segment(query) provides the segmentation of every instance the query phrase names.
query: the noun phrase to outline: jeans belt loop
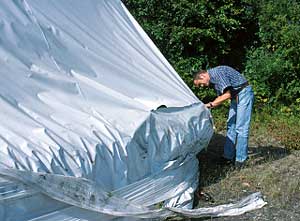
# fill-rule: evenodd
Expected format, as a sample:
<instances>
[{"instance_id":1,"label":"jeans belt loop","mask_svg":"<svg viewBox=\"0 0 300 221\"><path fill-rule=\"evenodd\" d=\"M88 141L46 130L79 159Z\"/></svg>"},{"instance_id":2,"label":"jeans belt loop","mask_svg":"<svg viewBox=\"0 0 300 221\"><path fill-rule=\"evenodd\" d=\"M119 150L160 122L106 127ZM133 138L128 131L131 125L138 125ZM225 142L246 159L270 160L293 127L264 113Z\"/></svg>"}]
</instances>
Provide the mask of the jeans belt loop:
<instances>
[{"instance_id":1,"label":"jeans belt loop","mask_svg":"<svg viewBox=\"0 0 300 221\"><path fill-rule=\"evenodd\" d=\"M239 97L238 96L239 92L241 92L245 87L249 86L249 84L250 83L246 82L242 84L241 83L239 91L237 94L235 98L236 98L236 102L238 103L239 101Z\"/></svg>"}]
</instances>

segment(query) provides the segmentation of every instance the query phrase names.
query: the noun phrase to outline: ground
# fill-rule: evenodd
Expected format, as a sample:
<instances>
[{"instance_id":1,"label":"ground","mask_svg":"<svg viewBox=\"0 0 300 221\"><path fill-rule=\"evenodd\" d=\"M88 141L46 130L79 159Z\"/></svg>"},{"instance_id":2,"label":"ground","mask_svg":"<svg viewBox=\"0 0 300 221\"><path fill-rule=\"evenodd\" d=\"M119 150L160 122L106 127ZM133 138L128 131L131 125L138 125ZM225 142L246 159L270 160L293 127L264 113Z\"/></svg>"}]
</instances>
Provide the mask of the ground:
<instances>
[{"instance_id":1,"label":"ground","mask_svg":"<svg viewBox=\"0 0 300 221\"><path fill-rule=\"evenodd\" d=\"M257 191L263 192L264 200L268 203L264 208L235 217L191 219L194 220L286 220L300 220L300 151L290 151L266 133L261 136L251 136L249 143L249 154L250 158L245 169L237 170L230 166L221 166L218 161L222 155L223 147L225 140L224 131L215 133L206 151L202 151L199 155L200 169L200 190L210 195L213 198L206 200L202 198L199 201L196 197L195 203L195 207L202 207L213 206L236 201L241 198Z\"/></svg>"}]
</instances>

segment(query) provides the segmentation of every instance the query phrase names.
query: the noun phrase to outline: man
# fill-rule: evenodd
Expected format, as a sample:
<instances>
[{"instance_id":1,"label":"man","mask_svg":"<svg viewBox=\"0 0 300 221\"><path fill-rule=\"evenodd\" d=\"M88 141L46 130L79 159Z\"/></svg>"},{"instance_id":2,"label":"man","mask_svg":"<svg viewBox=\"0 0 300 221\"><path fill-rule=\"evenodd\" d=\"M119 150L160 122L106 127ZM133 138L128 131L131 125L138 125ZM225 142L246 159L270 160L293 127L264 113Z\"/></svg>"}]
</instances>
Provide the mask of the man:
<instances>
[{"instance_id":1,"label":"man","mask_svg":"<svg viewBox=\"0 0 300 221\"><path fill-rule=\"evenodd\" d=\"M248 83L244 76L234 69L228 66L218 66L211 69L201 71L195 74L193 83L197 87L207 87L212 85L217 93L218 96L212 101L204 105L208 108L214 108L230 98L231 101L227 123L227 132L224 150L223 160L230 162L235 162L235 166L239 168L243 167L245 162L248 158L248 144L249 130L254 97L252 87Z\"/></svg>"}]
</instances>

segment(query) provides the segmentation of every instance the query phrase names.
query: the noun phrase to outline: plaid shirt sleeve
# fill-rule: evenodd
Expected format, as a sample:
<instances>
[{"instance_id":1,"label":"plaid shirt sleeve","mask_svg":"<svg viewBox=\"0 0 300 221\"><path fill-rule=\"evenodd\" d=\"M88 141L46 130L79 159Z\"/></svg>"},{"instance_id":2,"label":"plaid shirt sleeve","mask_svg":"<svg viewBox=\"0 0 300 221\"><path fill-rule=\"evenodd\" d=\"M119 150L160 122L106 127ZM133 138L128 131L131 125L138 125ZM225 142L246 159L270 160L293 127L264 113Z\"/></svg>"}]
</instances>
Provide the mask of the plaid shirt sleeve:
<instances>
[{"instance_id":1,"label":"plaid shirt sleeve","mask_svg":"<svg viewBox=\"0 0 300 221\"><path fill-rule=\"evenodd\" d=\"M218 96L222 94L227 90L229 90L232 92L235 88L236 87L248 81L239 73L239 72L232 68L228 66L219 66L208 70L208 72L210 76L210 82L213 84Z\"/></svg>"},{"instance_id":2,"label":"plaid shirt sleeve","mask_svg":"<svg viewBox=\"0 0 300 221\"><path fill-rule=\"evenodd\" d=\"M221 76L219 80L219 85L218 83L219 89L218 87L219 95L224 93L227 90L232 88L232 86L228 79L228 78Z\"/></svg>"}]
</instances>

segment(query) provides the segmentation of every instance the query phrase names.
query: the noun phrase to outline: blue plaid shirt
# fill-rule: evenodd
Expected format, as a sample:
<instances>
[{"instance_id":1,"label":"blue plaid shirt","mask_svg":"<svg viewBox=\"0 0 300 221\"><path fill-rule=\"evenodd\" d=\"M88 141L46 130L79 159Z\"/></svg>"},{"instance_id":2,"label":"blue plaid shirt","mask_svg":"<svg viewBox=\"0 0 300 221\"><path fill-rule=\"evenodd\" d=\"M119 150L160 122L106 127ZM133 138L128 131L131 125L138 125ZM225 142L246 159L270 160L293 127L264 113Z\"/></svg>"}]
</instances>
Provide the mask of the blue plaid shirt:
<instances>
[{"instance_id":1,"label":"blue plaid shirt","mask_svg":"<svg viewBox=\"0 0 300 221\"><path fill-rule=\"evenodd\" d=\"M230 91L233 97L234 96L238 93L240 88L247 82L246 78L244 76L234 69L228 66L217 66L217 67L209 69L207 71L210 77L210 83L213 84L214 88L217 92L218 96L222 94L227 90L231 90Z\"/></svg>"}]
</instances>

